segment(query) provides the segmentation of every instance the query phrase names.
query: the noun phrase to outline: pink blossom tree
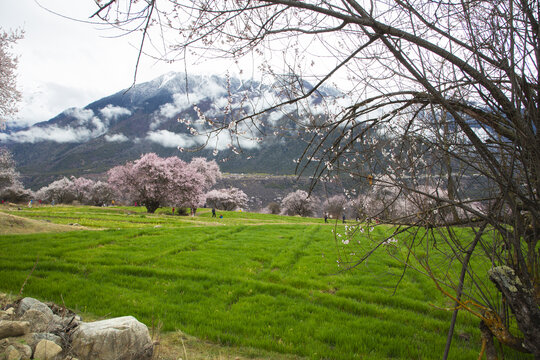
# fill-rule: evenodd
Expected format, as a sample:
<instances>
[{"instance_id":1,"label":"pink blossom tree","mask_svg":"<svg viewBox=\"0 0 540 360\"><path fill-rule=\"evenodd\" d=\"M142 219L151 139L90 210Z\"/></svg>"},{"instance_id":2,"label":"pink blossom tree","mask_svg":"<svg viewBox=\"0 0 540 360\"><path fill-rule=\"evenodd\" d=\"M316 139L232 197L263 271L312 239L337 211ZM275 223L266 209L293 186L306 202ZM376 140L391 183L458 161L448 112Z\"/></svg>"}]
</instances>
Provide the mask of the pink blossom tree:
<instances>
[{"instance_id":1,"label":"pink blossom tree","mask_svg":"<svg viewBox=\"0 0 540 360\"><path fill-rule=\"evenodd\" d=\"M114 190L107 182L98 181L94 182L86 195L87 196L86 201L91 205L98 206L102 206L111 203L115 196Z\"/></svg>"},{"instance_id":2,"label":"pink blossom tree","mask_svg":"<svg viewBox=\"0 0 540 360\"><path fill-rule=\"evenodd\" d=\"M76 200L82 203L88 203L89 196L92 189L95 183L93 180L82 177L76 178L73 175L71 178L74 194Z\"/></svg>"},{"instance_id":3,"label":"pink blossom tree","mask_svg":"<svg viewBox=\"0 0 540 360\"><path fill-rule=\"evenodd\" d=\"M193 194L184 204L177 204L190 208L193 216L195 214L197 207L203 206L206 201L206 193L221 177L221 173L218 165L215 160L210 160L200 157L195 157L188 165L189 171L201 175L202 181L200 185L200 191ZM193 180L198 180L198 178Z\"/></svg>"},{"instance_id":4,"label":"pink blossom tree","mask_svg":"<svg viewBox=\"0 0 540 360\"><path fill-rule=\"evenodd\" d=\"M0 28L0 129L4 128L5 120L17 112L16 104L20 99L21 95L16 86L16 72L18 58L10 52L11 48L22 36L22 32L7 33Z\"/></svg>"},{"instance_id":5,"label":"pink blossom tree","mask_svg":"<svg viewBox=\"0 0 540 360\"><path fill-rule=\"evenodd\" d=\"M0 190L9 187L18 183L20 175L15 169L15 163L11 154L7 149L0 148Z\"/></svg>"},{"instance_id":6,"label":"pink blossom tree","mask_svg":"<svg viewBox=\"0 0 540 360\"><path fill-rule=\"evenodd\" d=\"M34 197L34 193L29 189L25 189L20 182L16 182L16 183L8 187L6 187L0 190L0 199L3 200L14 203L24 203L30 201Z\"/></svg>"},{"instance_id":7,"label":"pink blossom tree","mask_svg":"<svg viewBox=\"0 0 540 360\"><path fill-rule=\"evenodd\" d=\"M334 218L339 218L344 212L347 204L347 200L345 196L341 195L335 195L326 200L323 206L323 210Z\"/></svg>"},{"instance_id":8,"label":"pink blossom tree","mask_svg":"<svg viewBox=\"0 0 540 360\"><path fill-rule=\"evenodd\" d=\"M15 163L10 152L6 149L0 149L0 199L16 203L26 202L33 197L33 193L30 189L25 189L23 185L20 181L20 174L15 168Z\"/></svg>"},{"instance_id":9,"label":"pink blossom tree","mask_svg":"<svg viewBox=\"0 0 540 360\"><path fill-rule=\"evenodd\" d=\"M203 176L203 190L207 191L220 179L222 175L218 165L215 160L208 160L205 158L197 157L192 159L189 165L195 171Z\"/></svg>"},{"instance_id":10,"label":"pink blossom tree","mask_svg":"<svg viewBox=\"0 0 540 360\"><path fill-rule=\"evenodd\" d=\"M73 182L64 176L63 178L53 182L47 186L43 187L36 192L36 196L37 198L46 202L53 202L58 204L62 203L65 204L69 204L74 201L76 197Z\"/></svg>"},{"instance_id":11,"label":"pink blossom tree","mask_svg":"<svg viewBox=\"0 0 540 360\"><path fill-rule=\"evenodd\" d=\"M154 153L149 153L144 155L139 159L133 162L129 162L124 165L112 168L108 173L109 183L119 195L131 202L136 201L147 208L148 213L153 213L162 206L190 204L200 201L203 195L203 185L205 181L203 175L177 157L162 158Z\"/></svg>"},{"instance_id":12,"label":"pink blossom tree","mask_svg":"<svg viewBox=\"0 0 540 360\"><path fill-rule=\"evenodd\" d=\"M302 216L304 217L311 216L315 213L316 205L320 201L315 197L309 196L309 194L301 189L296 191L288 194L282 201L282 210L285 214L293 216L296 215Z\"/></svg>"},{"instance_id":13,"label":"pink blossom tree","mask_svg":"<svg viewBox=\"0 0 540 360\"><path fill-rule=\"evenodd\" d=\"M206 194L206 202L208 206L222 210L230 211L234 210L238 208L243 208L247 206L248 200L248 196L241 190L237 188L231 187L230 188L213 190Z\"/></svg>"}]
</instances>

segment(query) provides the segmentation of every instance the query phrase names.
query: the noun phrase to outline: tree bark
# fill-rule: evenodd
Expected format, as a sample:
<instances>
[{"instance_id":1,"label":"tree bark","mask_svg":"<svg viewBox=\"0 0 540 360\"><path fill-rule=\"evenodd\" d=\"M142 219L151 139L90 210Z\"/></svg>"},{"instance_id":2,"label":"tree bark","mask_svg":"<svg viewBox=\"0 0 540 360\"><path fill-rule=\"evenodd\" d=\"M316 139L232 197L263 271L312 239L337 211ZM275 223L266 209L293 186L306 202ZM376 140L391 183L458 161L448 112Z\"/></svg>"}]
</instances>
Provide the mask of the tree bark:
<instances>
[{"instance_id":1,"label":"tree bark","mask_svg":"<svg viewBox=\"0 0 540 360\"><path fill-rule=\"evenodd\" d=\"M146 208L148 213L154 213L160 206L159 202L151 201L146 201L144 204L144 205Z\"/></svg>"},{"instance_id":2,"label":"tree bark","mask_svg":"<svg viewBox=\"0 0 540 360\"><path fill-rule=\"evenodd\" d=\"M524 336L523 347L532 353L536 359L540 359L540 310L534 295L534 289L529 289L525 287L519 278L512 269L506 266L501 266L493 268L488 272L491 280L502 293L515 316L519 327Z\"/></svg>"},{"instance_id":3,"label":"tree bark","mask_svg":"<svg viewBox=\"0 0 540 360\"><path fill-rule=\"evenodd\" d=\"M480 325L482 344L482 351L486 356L486 360L498 360L498 358L494 344L493 336L487 325L481 320ZM479 359L479 360L482 358L482 352Z\"/></svg>"}]
</instances>

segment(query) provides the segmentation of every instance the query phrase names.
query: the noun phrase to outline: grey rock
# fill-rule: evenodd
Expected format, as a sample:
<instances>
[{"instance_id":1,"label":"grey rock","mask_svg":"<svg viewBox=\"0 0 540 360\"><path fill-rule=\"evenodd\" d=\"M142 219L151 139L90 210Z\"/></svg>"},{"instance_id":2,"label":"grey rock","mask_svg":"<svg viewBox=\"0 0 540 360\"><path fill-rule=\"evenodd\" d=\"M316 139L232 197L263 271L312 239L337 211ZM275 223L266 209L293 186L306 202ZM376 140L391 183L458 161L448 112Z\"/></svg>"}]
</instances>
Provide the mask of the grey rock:
<instances>
[{"instance_id":1,"label":"grey rock","mask_svg":"<svg viewBox=\"0 0 540 360\"><path fill-rule=\"evenodd\" d=\"M81 320L79 316L70 316L62 317L57 315L53 315L53 321L59 329L65 329L69 328L71 329L77 327L81 322Z\"/></svg>"},{"instance_id":2,"label":"grey rock","mask_svg":"<svg viewBox=\"0 0 540 360\"><path fill-rule=\"evenodd\" d=\"M152 358L153 346L147 327L132 316L127 316L89 323L81 323L79 327L75 330L72 336L72 353L81 360L89 360L93 359L108 360L148 360Z\"/></svg>"},{"instance_id":3,"label":"grey rock","mask_svg":"<svg viewBox=\"0 0 540 360\"><path fill-rule=\"evenodd\" d=\"M33 309L39 311L43 313L47 316L51 316L52 318L53 313L51 309L45 304L33 298L27 297L28 298L23 298L20 302L17 311L17 316L22 317L28 310Z\"/></svg>"},{"instance_id":4,"label":"grey rock","mask_svg":"<svg viewBox=\"0 0 540 360\"><path fill-rule=\"evenodd\" d=\"M53 320L53 316L52 312L49 313L33 308L28 309L21 318L22 321L26 321L30 323L30 332L48 332L52 330L51 325Z\"/></svg>"}]
</instances>

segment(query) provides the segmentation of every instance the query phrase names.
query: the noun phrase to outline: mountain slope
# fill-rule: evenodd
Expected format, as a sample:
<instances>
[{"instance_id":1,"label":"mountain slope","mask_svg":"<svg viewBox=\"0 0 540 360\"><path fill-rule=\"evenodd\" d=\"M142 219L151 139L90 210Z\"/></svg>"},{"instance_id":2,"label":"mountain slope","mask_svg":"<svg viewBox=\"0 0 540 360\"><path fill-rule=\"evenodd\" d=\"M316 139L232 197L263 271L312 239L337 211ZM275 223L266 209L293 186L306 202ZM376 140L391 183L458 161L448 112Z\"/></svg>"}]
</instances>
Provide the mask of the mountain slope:
<instances>
[{"instance_id":1,"label":"mountain slope","mask_svg":"<svg viewBox=\"0 0 540 360\"><path fill-rule=\"evenodd\" d=\"M309 115L321 117L321 113L307 114L292 106L263 115L260 119L262 126L257 129L246 126L240 129L246 133L239 141L244 153L239 156L235 155L237 143L232 143L227 134L211 138L206 149L196 152L179 152L178 147L187 148L199 146L206 141L205 137L191 135L187 126L177 120L184 119L200 131L208 130L210 126L200 119L201 115L209 120L229 124L232 119L270 106L286 98L277 86L214 76L187 76L181 73L170 73L98 100L81 109L71 108L49 120L24 129L0 133L0 145L5 145L12 151L26 185L35 189L61 176L101 175L112 167L135 159L148 152L155 152L161 156L178 156L185 160L198 156L215 158L224 172L247 173L293 174L295 167L294 159L299 157L304 149L305 143L294 130L295 125L289 118L304 119ZM308 99L314 110L325 99L338 94L331 89L325 89ZM285 125L289 130L276 136L272 130ZM312 86L306 83L305 88Z\"/></svg>"}]
</instances>

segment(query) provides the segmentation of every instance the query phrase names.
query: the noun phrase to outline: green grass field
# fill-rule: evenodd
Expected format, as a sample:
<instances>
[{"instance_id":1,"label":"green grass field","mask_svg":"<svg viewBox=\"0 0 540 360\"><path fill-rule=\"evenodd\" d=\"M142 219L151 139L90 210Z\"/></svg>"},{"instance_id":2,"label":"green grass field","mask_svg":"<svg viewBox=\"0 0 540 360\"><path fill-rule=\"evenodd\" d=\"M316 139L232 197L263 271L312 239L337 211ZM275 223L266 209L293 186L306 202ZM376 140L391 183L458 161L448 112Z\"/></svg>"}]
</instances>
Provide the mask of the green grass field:
<instances>
[{"instance_id":1,"label":"green grass field","mask_svg":"<svg viewBox=\"0 0 540 360\"><path fill-rule=\"evenodd\" d=\"M212 218L209 210L201 209L195 217L170 216L170 209L161 209L155 214L144 214L144 208L116 207L43 207L28 209L0 208L4 213L61 224L79 224L91 230L21 235L0 235L0 291L17 294L37 259L37 266L25 286L23 295L64 304L70 308L99 317L132 315L150 326L157 321L162 322L164 332L180 331L221 345L251 348L255 357L270 353L317 359L438 359L442 355L451 314L438 308L450 306L450 302L435 290L431 280L413 271L407 272L396 293L391 296L403 269L382 250L355 270L341 273L337 263L337 251L332 232L334 226L317 219L222 211L224 219ZM450 359L476 359L480 349L478 320L462 312L458 321ZM520 359L520 354L507 354L505 359Z\"/></svg>"}]
</instances>

